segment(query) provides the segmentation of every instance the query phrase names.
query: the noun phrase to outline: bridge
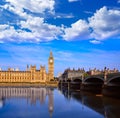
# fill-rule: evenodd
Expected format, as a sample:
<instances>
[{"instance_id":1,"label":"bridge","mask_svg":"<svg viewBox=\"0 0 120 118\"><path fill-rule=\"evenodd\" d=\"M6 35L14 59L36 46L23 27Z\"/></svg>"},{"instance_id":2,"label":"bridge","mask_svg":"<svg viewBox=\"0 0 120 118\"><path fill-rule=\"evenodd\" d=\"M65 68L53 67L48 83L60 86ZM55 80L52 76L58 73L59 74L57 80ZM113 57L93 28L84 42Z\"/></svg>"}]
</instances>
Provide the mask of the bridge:
<instances>
[{"instance_id":1,"label":"bridge","mask_svg":"<svg viewBox=\"0 0 120 118\"><path fill-rule=\"evenodd\" d=\"M66 78L59 81L62 82L74 82L72 83L76 82L87 83L93 83L91 84L96 83L102 83L111 85L114 84L120 84L119 81L120 83L120 72L115 73L103 74L93 75L83 76L71 78Z\"/></svg>"},{"instance_id":2,"label":"bridge","mask_svg":"<svg viewBox=\"0 0 120 118\"><path fill-rule=\"evenodd\" d=\"M120 85L120 72L116 73L112 73L106 74L95 75L92 75L87 77L82 80L83 83L104 83L106 85Z\"/></svg>"},{"instance_id":3,"label":"bridge","mask_svg":"<svg viewBox=\"0 0 120 118\"><path fill-rule=\"evenodd\" d=\"M115 96L120 92L120 72L115 72L117 73L108 73L107 75L107 73L95 75L88 75L84 76L86 75L83 76L83 75L79 77L75 78L66 78L59 81L59 86L68 88L69 89L74 89L86 91L99 92L97 93L102 92L104 94L111 95L111 93ZM111 92L110 94L109 91Z\"/></svg>"}]
</instances>

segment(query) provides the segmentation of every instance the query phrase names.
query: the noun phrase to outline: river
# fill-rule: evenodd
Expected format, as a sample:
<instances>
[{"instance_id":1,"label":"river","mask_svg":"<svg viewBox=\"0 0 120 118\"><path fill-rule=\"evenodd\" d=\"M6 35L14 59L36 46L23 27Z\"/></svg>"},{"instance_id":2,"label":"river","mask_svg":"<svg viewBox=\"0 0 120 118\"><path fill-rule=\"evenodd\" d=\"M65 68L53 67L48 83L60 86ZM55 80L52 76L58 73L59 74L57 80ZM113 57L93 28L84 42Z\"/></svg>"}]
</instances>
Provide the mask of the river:
<instances>
[{"instance_id":1,"label":"river","mask_svg":"<svg viewBox=\"0 0 120 118\"><path fill-rule=\"evenodd\" d=\"M64 90L60 90L56 88L42 87L0 87L0 118L118 118L120 117L119 113L120 107L120 100L112 98L106 97L101 96L103 95L99 95L82 92L68 91Z\"/></svg>"}]
</instances>

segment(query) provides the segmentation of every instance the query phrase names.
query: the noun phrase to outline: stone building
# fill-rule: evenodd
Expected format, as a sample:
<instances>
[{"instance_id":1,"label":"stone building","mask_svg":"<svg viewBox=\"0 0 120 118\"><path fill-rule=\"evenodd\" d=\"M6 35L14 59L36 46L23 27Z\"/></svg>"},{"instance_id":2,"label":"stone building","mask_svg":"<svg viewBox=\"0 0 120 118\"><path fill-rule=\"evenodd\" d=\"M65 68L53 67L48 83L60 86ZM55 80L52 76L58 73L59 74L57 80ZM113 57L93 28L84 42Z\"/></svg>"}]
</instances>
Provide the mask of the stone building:
<instances>
[{"instance_id":1,"label":"stone building","mask_svg":"<svg viewBox=\"0 0 120 118\"><path fill-rule=\"evenodd\" d=\"M54 79L54 58L52 54L52 52L50 52L50 55L48 59L48 72L47 74L45 66L40 66L40 68L41 69L37 70L35 65L33 66L31 65L30 67L27 65L26 71L21 71L18 69L8 68L8 70L2 70L0 67L0 82L3 83L36 83L36 82L40 83L44 83L46 82Z\"/></svg>"},{"instance_id":2,"label":"stone building","mask_svg":"<svg viewBox=\"0 0 120 118\"><path fill-rule=\"evenodd\" d=\"M62 75L62 77L61 78L65 80L66 79L71 79L71 80L75 78L81 78L85 72L85 70L83 69L78 68L78 70L73 69L75 68L71 69L69 68L67 69L66 69Z\"/></svg>"}]
</instances>

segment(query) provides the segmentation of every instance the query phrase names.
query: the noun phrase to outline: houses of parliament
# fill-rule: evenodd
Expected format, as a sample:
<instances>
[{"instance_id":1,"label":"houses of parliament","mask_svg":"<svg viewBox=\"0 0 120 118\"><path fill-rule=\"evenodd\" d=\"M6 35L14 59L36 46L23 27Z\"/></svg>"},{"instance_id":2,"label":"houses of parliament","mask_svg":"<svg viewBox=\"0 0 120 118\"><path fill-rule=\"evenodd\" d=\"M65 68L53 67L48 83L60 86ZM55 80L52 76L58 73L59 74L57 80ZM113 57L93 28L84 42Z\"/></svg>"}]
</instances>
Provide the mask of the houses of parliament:
<instances>
[{"instance_id":1,"label":"houses of parliament","mask_svg":"<svg viewBox=\"0 0 120 118\"><path fill-rule=\"evenodd\" d=\"M18 69L15 70L11 68L8 68L8 70L4 70L0 69L0 83L45 83L50 81L54 79L54 58L52 52L50 52L50 55L48 59L48 72L47 74L45 66L40 66L40 69L38 70L37 71L36 66L31 66L33 65L29 66L27 64L27 67L25 71L21 71Z\"/></svg>"}]
</instances>

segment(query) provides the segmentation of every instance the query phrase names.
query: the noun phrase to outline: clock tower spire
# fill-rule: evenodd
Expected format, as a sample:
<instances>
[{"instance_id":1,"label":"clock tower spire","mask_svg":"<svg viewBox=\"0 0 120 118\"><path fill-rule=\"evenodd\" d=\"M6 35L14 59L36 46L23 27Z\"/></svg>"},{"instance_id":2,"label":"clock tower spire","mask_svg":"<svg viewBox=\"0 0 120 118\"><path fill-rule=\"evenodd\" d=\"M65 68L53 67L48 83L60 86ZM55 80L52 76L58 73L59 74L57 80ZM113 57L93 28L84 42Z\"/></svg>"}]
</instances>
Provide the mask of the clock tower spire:
<instances>
[{"instance_id":1,"label":"clock tower spire","mask_svg":"<svg viewBox=\"0 0 120 118\"><path fill-rule=\"evenodd\" d=\"M52 52L51 50L50 55L48 59L48 69L49 81L52 80L54 80L54 58Z\"/></svg>"}]
</instances>

